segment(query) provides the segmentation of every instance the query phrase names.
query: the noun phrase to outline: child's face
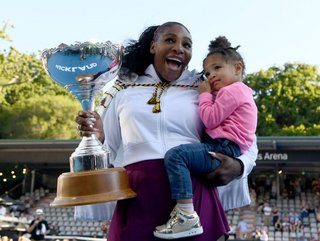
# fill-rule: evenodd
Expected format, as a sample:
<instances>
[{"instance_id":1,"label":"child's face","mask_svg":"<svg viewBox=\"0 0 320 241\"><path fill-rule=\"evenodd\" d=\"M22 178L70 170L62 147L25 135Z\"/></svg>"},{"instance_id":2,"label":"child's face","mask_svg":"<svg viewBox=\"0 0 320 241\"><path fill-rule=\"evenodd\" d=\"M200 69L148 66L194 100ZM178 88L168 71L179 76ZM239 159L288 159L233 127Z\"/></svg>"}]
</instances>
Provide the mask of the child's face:
<instances>
[{"instance_id":1,"label":"child's face","mask_svg":"<svg viewBox=\"0 0 320 241\"><path fill-rule=\"evenodd\" d=\"M242 68L241 64L237 63L232 63L234 62L227 63L224 57L220 54L213 54L208 56L205 60L203 64L204 74L210 83L211 88L213 91L217 91L224 87L241 80L241 74Z\"/></svg>"}]
</instances>

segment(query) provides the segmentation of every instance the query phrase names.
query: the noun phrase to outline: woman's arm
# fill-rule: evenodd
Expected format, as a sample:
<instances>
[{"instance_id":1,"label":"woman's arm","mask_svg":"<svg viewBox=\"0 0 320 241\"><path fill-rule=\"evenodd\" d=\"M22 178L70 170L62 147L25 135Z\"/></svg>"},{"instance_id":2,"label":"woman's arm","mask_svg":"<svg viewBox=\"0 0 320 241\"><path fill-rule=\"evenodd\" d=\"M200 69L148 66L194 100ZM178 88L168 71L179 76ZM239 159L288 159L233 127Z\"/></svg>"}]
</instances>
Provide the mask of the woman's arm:
<instances>
[{"instance_id":1,"label":"woman's arm","mask_svg":"<svg viewBox=\"0 0 320 241\"><path fill-rule=\"evenodd\" d=\"M207 174L207 178L216 186L220 186L227 185L228 183L242 175L243 171L243 163L239 160L220 153L211 152L210 154L214 157L213 158L217 159L222 162L220 163L222 164L218 168L211 172Z\"/></svg>"},{"instance_id":2,"label":"woman's arm","mask_svg":"<svg viewBox=\"0 0 320 241\"><path fill-rule=\"evenodd\" d=\"M258 156L258 150L256 142L256 136L253 143L249 149L243 154L237 158L233 158L220 153L211 153L212 157L221 161L220 167L215 170L207 175L208 179L212 181L216 186L220 186L225 185L229 183L233 180L237 178L244 178L248 176L251 172L253 168L256 164L257 154Z\"/></svg>"},{"instance_id":3,"label":"woman's arm","mask_svg":"<svg viewBox=\"0 0 320 241\"><path fill-rule=\"evenodd\" d=\"M101 109L100 114L96 112L83 112L82 110L76 118L76 122L79 124L78 128L81 136L87 136L93 133L95 133L101 142L108 146L111 151L110 155L111 163L112 163L116 156L118 148L121 143L121 139L120 128L116 114L115 100L113 99L107 109ZM75 212L74 216L76 220L108 220L112 217L115 205L116 202L110 202L106 203L100 203L91 205L87 205L75 206Z\"/></svg>"},{"instance_id":4,"label":"woman's arm","mask_svg":"<svg viewBox=\"0 0 320 241\"><path fill-rule=\"evenodd\" d=\"M116 158L116 154L118 149L121 144L121 138L119 118L117 115L116 108L116 98L112 100L112 101L107 108L100 107L99 111L91 111L93 112L85 111L79 111L78 115L76 116L75 120L78 125L79 136L89 136L94 133L100 141L111 151L111 162Z\"/></svg>"},{"instance_id":5,"label":"woman's arm","mask_svg":"<svg viewBox=\"0 0 320 241\"><path fill-rule=\"evenodd\" d=\"M207 176L212 184L218 186L218 190L222 205L225 210L242 207L250 204L251 200L250 199L248 180L247 178L253 168L256 164L256 162L258 151L256 143L256 136L254 142L250 148L242 155L236 159L229 157L219 153L215 153L215 158L218 158L221 162L221 166Z\"/></svg>"}]
</instances>

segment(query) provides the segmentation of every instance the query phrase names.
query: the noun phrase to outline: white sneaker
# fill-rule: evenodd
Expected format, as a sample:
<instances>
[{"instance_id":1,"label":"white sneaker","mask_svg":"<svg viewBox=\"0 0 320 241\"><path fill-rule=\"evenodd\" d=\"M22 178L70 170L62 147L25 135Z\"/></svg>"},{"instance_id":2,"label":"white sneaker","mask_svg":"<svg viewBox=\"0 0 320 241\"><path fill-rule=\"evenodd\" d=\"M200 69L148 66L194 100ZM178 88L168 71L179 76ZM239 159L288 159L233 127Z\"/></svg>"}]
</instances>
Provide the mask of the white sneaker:
<instances>
[{"instance_id":1,"label":"white sneaker","mask_svg":"<svg viewBox=\"0 0 320 241\"><path fill-rule=\"evenodd\" d=\"M155 231L153 232L156 237L164 239L174 239L192 236L198 235L203 233L203 227L202 227L198 216L196 212L192 214L187 214L182 211L178 209L174 209L173 215L171 217L165 225L163 225L157 226Z\"/></svg>"}]
</instances>

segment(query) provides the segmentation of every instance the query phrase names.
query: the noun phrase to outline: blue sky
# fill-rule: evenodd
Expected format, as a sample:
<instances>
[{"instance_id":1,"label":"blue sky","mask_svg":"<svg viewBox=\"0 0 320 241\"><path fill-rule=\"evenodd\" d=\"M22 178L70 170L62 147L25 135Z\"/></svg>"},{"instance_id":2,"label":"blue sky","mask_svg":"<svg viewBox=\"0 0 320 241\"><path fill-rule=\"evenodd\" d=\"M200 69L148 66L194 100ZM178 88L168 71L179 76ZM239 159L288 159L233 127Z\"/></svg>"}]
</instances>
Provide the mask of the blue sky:
<instances>
[{"instance_id":1,"label":"blue sky","mask_svg":"<svg viewBox=\"0 0 320 241\"><path fill-rule=\"evenodd\" d=\"M55 47L61 43L71 44L77 41L84 41L93 40L101 42L108 40L120 44L130 38L136 39L146 27L168 21L178 21L187 26L193 36L193 59L189 65L190 69L201 69L202 60L206 53L209 41L220 35L225 35L234 46L241 45L239 50L245 59L248 74L274 66L281 66L287 62L295 62L311 64L320 66L320 0L314 0L199 0L195 1L185 0L160 0L156 1L148 0L119 0L115 1L107 0L56 0L52 1L38 0L2 0L0 8L0 27L6 22L15 25L14 29L9 28L7 32L13 40L10 44L0 39L0 50L6 49L10 45L15 47L21 52L38 54L42 49Z\"/></svg>"}]
</instances>

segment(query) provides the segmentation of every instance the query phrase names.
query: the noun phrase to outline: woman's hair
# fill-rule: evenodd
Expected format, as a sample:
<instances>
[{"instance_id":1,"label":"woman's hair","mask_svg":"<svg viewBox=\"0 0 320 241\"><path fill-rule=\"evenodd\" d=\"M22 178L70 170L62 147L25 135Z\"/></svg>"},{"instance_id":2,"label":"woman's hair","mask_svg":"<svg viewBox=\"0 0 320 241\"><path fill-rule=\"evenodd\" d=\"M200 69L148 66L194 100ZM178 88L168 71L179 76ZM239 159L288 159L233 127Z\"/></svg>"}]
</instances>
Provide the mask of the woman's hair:
<instances>
[{"instance_id":1,"label":"woman's hair","mask_svg":"<svg viewBox=\"0 0 320 241\"><path fill-rule=\"evenodd\" d=\"M127 71L127 75L133 72L139 75L143 75L145 70L149 65L153 63L154 55L150 53L150 47L152 41L157 39L161 33L163 33L164 29L175 25L179 25L185 28L189 32L187 28L182 24L178 22L167 22L161 25L156 25L148 27L147 29L143 31L138 40L129 40L127 44L124 49L124 54L122 63L122 67Z\"/></svg>"},{"instance_id":2,"label":"woman's hair","mask_svg":"<svg viewBox=\"0 0 320 241\"><path fill-rule=\"evenodd\" d=\"M245 64L243 59L239 52L237 51L240 46L235 47L231 47L231 44L225 36L219 36L214 40L210 41L208 48L209 53L207 55L203 62L204 62L207 57L214 54L220 54L225 58L226 62L232 61L233 62L239 62L242 64L243 68L242 72L242 76L244 76L245 72Z\"/></svg>"},{"instance_id":3,"label":"woman's hair","mask_svg":"<svg viewBox=\"0 0 320 241\"><path fill-rule=\"evenodd\" d=\"M153 63L153 54L150 53L150 45L153 39L155 30L159 27L156 24L155 26L151 26L146 29L140 36L138 41L136 40L129 40L127 46L125 46L122 67L123 67L130 72L128 73L133 72L139 75L142 75L147 67L152 63Z\"/></svg>"}]
</instances>

